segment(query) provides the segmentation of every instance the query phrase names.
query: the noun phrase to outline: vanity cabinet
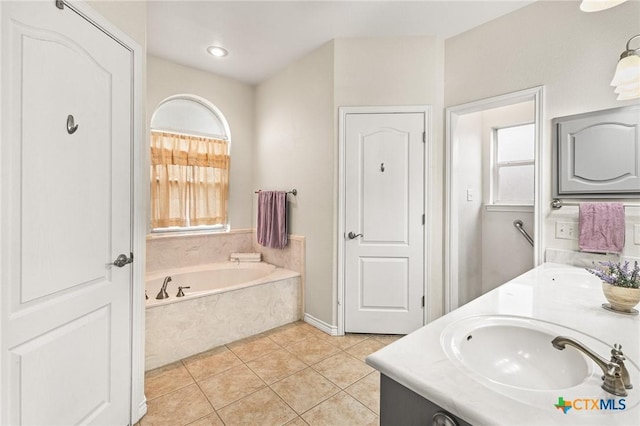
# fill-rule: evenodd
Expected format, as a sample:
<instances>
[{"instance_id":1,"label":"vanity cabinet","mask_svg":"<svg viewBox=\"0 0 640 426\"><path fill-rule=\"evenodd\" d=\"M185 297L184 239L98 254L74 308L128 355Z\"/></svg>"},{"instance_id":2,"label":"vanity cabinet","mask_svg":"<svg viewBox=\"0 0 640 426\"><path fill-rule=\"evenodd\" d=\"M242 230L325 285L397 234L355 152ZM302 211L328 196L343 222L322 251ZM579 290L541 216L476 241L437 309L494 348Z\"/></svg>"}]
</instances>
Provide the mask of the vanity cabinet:
<instances>
[{"instance_id":1,"label":"vanity cabinet","mask_svg":"<svg viewBox=\"0 0 640 426\"><path fill-rule=\"evenodd\" d=\"M464 421L383 374L381 374L380 399L380 426L387 426L398 425L409 426L413 425L428 426L472 426Z\"/></svg>"},{"instance_id":2,"label":"vanity cabinet","mask_svg":"<svg viewBox=\"0 0 640 426\"><path fill-rule=\"evenodd\" d=\"M555 198L640 198L640 106L631 106L556 118L552 120L554 152L553 171L553 194Z\"/></svg>"}]
</instances>

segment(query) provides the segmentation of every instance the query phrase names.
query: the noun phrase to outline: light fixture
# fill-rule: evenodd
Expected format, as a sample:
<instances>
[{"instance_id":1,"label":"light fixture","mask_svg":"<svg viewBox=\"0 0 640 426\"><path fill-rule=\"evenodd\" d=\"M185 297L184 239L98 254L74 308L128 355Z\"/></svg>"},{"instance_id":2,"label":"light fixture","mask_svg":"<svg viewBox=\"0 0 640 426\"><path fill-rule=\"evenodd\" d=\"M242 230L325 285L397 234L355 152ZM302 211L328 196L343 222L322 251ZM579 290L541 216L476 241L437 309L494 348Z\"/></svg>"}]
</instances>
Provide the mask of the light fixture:
<instances>
[{"instance_id":1,"label":"light fixture","mask_svg":"<svg viewBox=\"0 0 640 426\"><path fill-rule=\"evenodd\" d=\"M212 56L217 57L224 57L228 55L228 51L225 49L219 46L211 46L207 48L207 50Z\"/></svg>"},{"instance_id":2,"label":"light fixture","mask_svg":"<svg viewBox=\"0 0 640 426\"><path fill-rule=\"evenodd\" d=\"M585 12L595 12L605 10L616 6L628 0L582 0L580 7L581 10Z\"/></svg>"},{"instance_id":3,"label":"light fixture","mask_svg":"<svg viewBox=\"0 0 640 426\"><path fill-rule=\"evenodd\" d=\"M617 87L613 92L618 94L617 100L626 100L640 98L640 48L634 49L630 48L630 43L635 39L640 39L640 33L629 39L626 45L626 50L621 53L611 85Z\"/></svg>"}]
</instances>

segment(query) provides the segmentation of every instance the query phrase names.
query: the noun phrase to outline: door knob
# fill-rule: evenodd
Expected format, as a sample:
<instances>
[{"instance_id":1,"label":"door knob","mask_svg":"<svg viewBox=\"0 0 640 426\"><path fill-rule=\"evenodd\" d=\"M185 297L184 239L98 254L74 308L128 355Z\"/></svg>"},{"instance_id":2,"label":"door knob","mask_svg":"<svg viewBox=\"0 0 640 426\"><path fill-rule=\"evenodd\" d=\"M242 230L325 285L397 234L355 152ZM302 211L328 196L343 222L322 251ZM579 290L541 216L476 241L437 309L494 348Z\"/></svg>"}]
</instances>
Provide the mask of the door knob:
<instances>
[{"instance_id":1,"label":"door knob","mask_svg":"<svg viewBox=\"0 0 640 426\"><path fill-rule=\"evenodd\" d=\"M349 232L347 235L349 239L354 239L358 237L362 237L364 235L362 234L354 234L353 232Z\"/></svg>"},{"instance_id":2,"label":"door knob","mask_svg":"<svg viewBox=\"0 0 640 426\"><path fill-rule=\"evenodd\" d=\"M133 262L133 255L134 254L130 253L130 257L128 257L124 254L120 254L117 258L112 264L118 267L123 267L127 264L129 264Z\"/></svg>"}]
</instances>

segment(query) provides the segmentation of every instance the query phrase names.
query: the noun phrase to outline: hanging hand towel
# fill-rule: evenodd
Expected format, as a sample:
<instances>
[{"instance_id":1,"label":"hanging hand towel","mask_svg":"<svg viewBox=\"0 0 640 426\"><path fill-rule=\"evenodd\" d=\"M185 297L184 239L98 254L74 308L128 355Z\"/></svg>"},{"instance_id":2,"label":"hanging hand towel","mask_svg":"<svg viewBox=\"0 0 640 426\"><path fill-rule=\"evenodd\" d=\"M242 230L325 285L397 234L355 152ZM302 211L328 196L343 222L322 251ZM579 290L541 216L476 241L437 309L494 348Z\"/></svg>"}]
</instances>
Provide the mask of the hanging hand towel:
<instances>
[{"instance_id":1,"label":"hanging hand towel","mask_svg":"<svg viewBox=\"0 0 640 426\"><path fill-rule=\"evenodd\" d=\"M257 240L259 244L266 247L283 249L287 244L288 240L287 235L286 212L286 200L287 194L283 191L260 191L258 197Z\"/></svg>"},{"instance_id":2,"label":"hanging hand towel","mask_svg":"<svg viewBox=\"0 0 640 426\"><path fill-rule=\"evenodd\" d=\"M579 208L579 246L581 250L587 252L610 253L622 253L625 241L625 218L624 207L622 203L580 203Z\"/></svg>"}]
</instances>

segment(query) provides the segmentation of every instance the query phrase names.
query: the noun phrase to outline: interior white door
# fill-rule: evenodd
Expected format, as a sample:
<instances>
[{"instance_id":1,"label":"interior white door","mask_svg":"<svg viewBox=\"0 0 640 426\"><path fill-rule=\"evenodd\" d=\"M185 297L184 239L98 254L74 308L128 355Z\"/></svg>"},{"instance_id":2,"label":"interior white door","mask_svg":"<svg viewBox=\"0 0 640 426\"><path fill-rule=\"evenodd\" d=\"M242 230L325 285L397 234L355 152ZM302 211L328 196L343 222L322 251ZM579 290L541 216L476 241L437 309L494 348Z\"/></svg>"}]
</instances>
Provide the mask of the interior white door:
<instances>
[{"instance_id":1,"label":"interior white door","mask_svg":"<svg viewBox=\"0 0 640 426\"><path fill-rule=\"evenodd\" d=\"M115 267L113 262L121 254L131 257L131 165L132 53L70 8L59 9L51 2L2 2L2 85L3 141L1 149L2 166L1 273L2 314L2 413L0 423L16 425L128 424L130 417L131 357L131 266Z\"/></svg>"},{"instance_id":2,"label":"interior white door","mask_svg":"<svg viewBox=\"0 0 640 426\"><path fill-rule=\"evenodd\" d=\"M424 238L423 225L424 203L424 153L425 113L353 113L345 116L345 272L345 332L407 334L423 325L424 267Z\"/></svg>"}]
</instances>

